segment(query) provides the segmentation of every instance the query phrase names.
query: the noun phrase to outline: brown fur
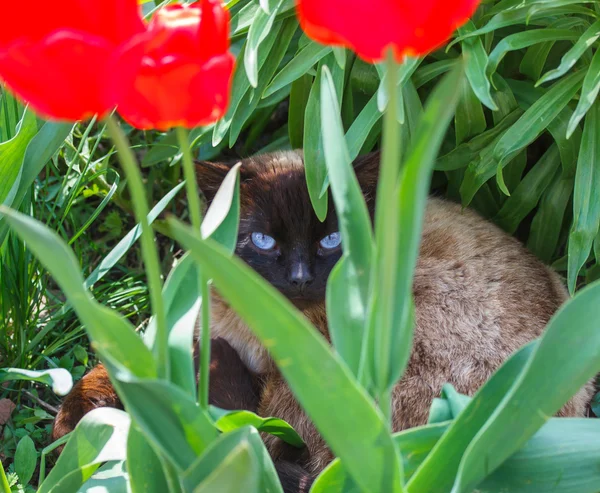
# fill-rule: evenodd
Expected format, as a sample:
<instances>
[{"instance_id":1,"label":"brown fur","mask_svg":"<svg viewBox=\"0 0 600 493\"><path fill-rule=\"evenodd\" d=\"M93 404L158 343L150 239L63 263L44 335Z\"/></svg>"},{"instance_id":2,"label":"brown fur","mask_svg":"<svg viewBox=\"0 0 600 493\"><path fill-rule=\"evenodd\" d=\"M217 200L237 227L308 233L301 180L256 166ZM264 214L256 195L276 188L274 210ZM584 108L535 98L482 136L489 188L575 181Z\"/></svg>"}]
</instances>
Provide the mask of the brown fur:
<instances>
[{"instance_id":1,"label":"brown fur","mask_svg":"<svg viewBox=\"0 0 600 493\"><path fill-rule=\"evenodd\" d=\"M557 274L533 257L519 242L470 211L464 211L457 205L432 197L426 211L419 259L414 278L416 321L413 352L406 371L393 393L393 428L399 430L426 423L431 400L438 395L444 383L449 382L461 393L472 395L511 354L524 344L540 336L550 317L567 298L567 294ZM292 300L326 337L327 321L324 305L324 287L330 267L339 257L339 253L316 259L315 282L305 300L295 299L275 269L276 261L259 255L248 246L248 233L270 227L296 231L297 235L314 235L318 239L337 227L337 219L331 210L323 226L314 217L304 181L301 153L290 152L253 158L243 162L241 195L242 205L238 254ZM212 336L225 339L237 352L252 376L236 393L253 395L243 390L255 384L258 374L263 385L258 402L246 398L245 408L256 408L262 416L277 416L289 422L306 441L308 453L296 460L311 473L318 473L332 458L330 451L306 416L272 362L267 351L239 318L219 296L215 295L213 301ZM55 437L63 430L62 423L73 424L85 413L88 385L80 382L65 402L55 425ZM372 155L360 160L355 168L372 213L378 156ZM203 164L198 169L200 181L210 200L228 167ZM592 385L588 384L562 408L560 416L583 416L592 393ZM289 449L277 438L266 436L265 441L275 459L288 460ZM236 359L223 351L220 357L228 362ZM308 252L312 247L312 239L305 245ZM81 381L91 380L95 370ZM306 487L306 479L303 475L299 481ZM277 260L282 266L285 255ZM292 465L285 470L292 471L297 466ZM219 365L225 369L230 363Z\"/></svg>"}]
</instances>

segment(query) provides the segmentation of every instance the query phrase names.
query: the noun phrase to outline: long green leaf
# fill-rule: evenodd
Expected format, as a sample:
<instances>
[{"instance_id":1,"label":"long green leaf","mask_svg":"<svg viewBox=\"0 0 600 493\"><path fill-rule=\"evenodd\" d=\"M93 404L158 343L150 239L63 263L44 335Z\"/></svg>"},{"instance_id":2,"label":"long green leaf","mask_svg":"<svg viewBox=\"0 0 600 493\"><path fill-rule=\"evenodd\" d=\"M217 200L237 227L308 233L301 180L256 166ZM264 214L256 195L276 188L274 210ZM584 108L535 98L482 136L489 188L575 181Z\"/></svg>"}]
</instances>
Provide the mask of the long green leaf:
<instances>
[{"instance_id":1,"label":"long green leaf","mask_svg":"<svg viewBox=\"0 0 600 493\"><path fill-rule=\"evenodd\" d=\"M337 95L343 94L344 73L335 62L335 57L331 54L321 60L309 97L304 118L304 159L306 178L309 195L316 215L322 222L326 217L328 205L328 196L326 192L327 174L323 143L321 123L321 112L320 108L322 67L327 66L333 71Z\"/></svg>"},{"instance_id":2,"label":"long green leaf","mask_svg":"<svg viewBox=\"0 0 600 493\"><path fill-rule=\"evenodd\" d=\"M488 63L488 57L480 37L475 37L471 38L467 38L461 43L463 52L466 62L465 72L472 89L481 103L493 110L498 109L491 95L491 87L489 79L486 74L486 67ZM475 24L469 20L458 30L460 35L467 34L476 30Z\"/></svg>"},{"instance_id":3,"label":"long green leaf","mask_svg":"<svg viewBox=\"0 0 600 493\"><path fill-rule=\"evenodd\" d=\"M331 48L326 46L311 42L300 50L280 72L272 80L263 93L263 98L267 97L284 87L290 84L304 75L308 72L310 68L331 52Z\"/></svg>"},{"instance_id":4,"label":"long green leaf","mask_svg":"<svg viewBox=\"0 0 600 493\"><path fill-rule=\"evenodd\" d=\"M576 287L577 277L581 268L586 262L591 250L593 242L600 228L600 200L598 200L598 192L600 188L600 101L596 101L585 117L585 123L575 178L575 186L573 198L573 224L569 239L568 260L568 281L569 291L573 293Z\"/></svg>"},{"instance_id":5,"label":"long green leaf","mask_svg":"<svg viewBox=\"0 0 600 493\"><path fill-rule=\"evenodd\" d=\"M373 246L372 228L368 210L360 186L352 168L352 164L346 145L335 86L328 67L323 67L321 82L321 122L325 159L338 219L338 224L342 238L344 253L342 263L336 267L327 286L327 309L329 330L334 346L356 376L358 374L366 310L368 302Z\"/></svg>"},{"instance_id":6,"label":"long green leaf","mask_svg":"<svg viewBox=\"0 0 600 493\"><path fill-rule=\"evenodd\" d=\"M244 319L260 340L268 349L289 385L320 432L335 453L344 460L357 483L368 489L375 485L383 491L395 492L400 491L399 466L395 448L382 418L346 367L317 332L289 301L248 266L236 258L230 260L222 248L208 240L202 241L198 235L174 219L169 219L175 237L192 252L196 260L213 280L218 290ZM332 414L331 409L338 410Z\"/></svg>"},{"instance_id":7,"label":"long green leaf","mask_svg":"<svg viewBox=\"0 0 600 493\"><path fill-rule=\"evenodd\" d=\"M557 146L553 144L528 173L518 185L512 194L506 201L495 218L495 222L506 231L513 235L519 225L525 218L536 206L545 190L548 188L560 166L560 157Z\"/></svg>"},{"instance_id":8,"label":"long green leaf","mask_svg":"<svg viewBox=\"0 0 600 493\"><path fill-rule=\"evenodd\" d=\"M578 39L579 35L574 31L567 29L553 29L547 28L520 32L507 36L501 39L490 54L486 70L487 77L491 77L504 57L511 51L518 50L538 44L551 41L553 42L561 40L573 40Z\"/></svg>"},{"instance_id":9,"label":"long green leaf","mask_svg":"<svg viewBox=\"0 0 600 493\"><path fill-rule=\"evenodd\" d=\"M600 20L591 25L575 44L562 58L559 67L546 73L536 84L536 86L557 78L562 76L575 65L577 61L589 48L594 42L600 38Z\"/></svg>"},{"instance_id":10,"label":"long green leaf","mask_svg":"<svg viewBox=\"0 0 600 493\"><path fill-rule=\"evenodd\" d=\"M557 171L553 182L542 197L537 211L532 221L529 237L527 243L527 248L543 261L548 264L551 262L557 249L558 245L565 213L570 198L573 192L574 178L562 176L561 171Z\"/></svg>"},{"instance_id":11,"label":"long green leaf","mask_svg":"<svg viewBox=\"0 0 600 493\"><path fill-rule=\"evenodd\" d=\"M256 88L258 84L258 48L268 35L273 25L277 12L277 7L270 13L262 9L257 10L255 16L249 29L246 47L244 54L244 65L249 82L252 87ZM277 2L281 5L281 0Z\"/></svg>"},{"instance_id":12,"label":"long green leaf","mask_svg":"<svg viewBox=\"0 0 600 493\"><path fill-rule=\"evenodd\" d=\"M568 128L567 137L571 137L578 124L590 108L596 99L600 91L600 49L597 49L593 57L584 80L582 90L578 104L574 113L569 122Z\"/></svg>"},{"instance_id":13,"label":"long green leaf","mask_svg":"<svg viewBox=\"0 0 600 493\"><path fill-rule=\"evenodd\" d=\"M16 368L0 368L0 383L17 380L28 381L36 381L51 386L54 393L62 396L68 394L72 387L73 381L71 374L65 368L55 368L47 370L35 371Z\"/></svg>"},{"instance_id":14,"label":"long green leaf","mask_svg":"<svg viewBox=\"0 0 600 493\"><path fill-rule=\"evenodd\" d=\"M127 470L131 485L131 491L134 493L163 493L169 490L167 481L160 458L157 455L149 442L139 429L134 425L129 428L127 440Z\"/></svg>"}]
</instances>

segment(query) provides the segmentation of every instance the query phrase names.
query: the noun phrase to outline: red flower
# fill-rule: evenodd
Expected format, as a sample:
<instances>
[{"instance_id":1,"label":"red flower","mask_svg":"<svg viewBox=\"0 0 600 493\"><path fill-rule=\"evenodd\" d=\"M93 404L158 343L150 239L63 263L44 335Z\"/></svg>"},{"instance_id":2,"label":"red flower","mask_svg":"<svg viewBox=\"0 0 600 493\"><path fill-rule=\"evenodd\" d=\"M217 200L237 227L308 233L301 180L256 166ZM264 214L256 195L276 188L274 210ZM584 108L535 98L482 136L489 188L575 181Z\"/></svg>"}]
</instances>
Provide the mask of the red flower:
<instances>
[{"instance_id":1,"label":"red flower","mask_svg":"<svg viewBox=\"0 0 600 493\"><path fill-rule=\"evenodd\" d=\"M297 0L297 12L302 27L308 36L320 43L331 45L339 45L351 48L362 58L368 61L379 61L384 58L387 47L393 47L396 60L400 62L406 56L423 55L444 44L456 28L461 26L476 10L480 0Z\"/></svg>"},{"instance_id":2,"label":"red flower","mask_svg":"<svg viewBox=\"0 0 600 493\"><path fill-rule=\"evenodd\" d=\"M78 120L97 114L101 115L114 106L108 87L107 76L112 73L111 66L120 49L132 36L145 31L136 0L33 0L26 2L12 0L3 2L0 20L0 78L13 91L41 113L57 119Z\"/></svg>"},{"instance_id":3,"label":"red flower","mask_svg":"<svg viewBox=\"0 0 600 493\"><path fill-rule=\"evenodd\" d=\"M144 55L136 68L136 76L133 84L117 83L114 87L119 94L117 98L118 110L123 118L137 128L165 130L174 126L191 127L213 123L225 113L229 100L229 91L234 62L234 57L229 51L229 15L219 0L203 0L187 6L171 5L161 9L156 13L148 26L147 35L143 45ZM124 56L119 65L127 66L130 62Z\"/></svg>"}]
</instances>

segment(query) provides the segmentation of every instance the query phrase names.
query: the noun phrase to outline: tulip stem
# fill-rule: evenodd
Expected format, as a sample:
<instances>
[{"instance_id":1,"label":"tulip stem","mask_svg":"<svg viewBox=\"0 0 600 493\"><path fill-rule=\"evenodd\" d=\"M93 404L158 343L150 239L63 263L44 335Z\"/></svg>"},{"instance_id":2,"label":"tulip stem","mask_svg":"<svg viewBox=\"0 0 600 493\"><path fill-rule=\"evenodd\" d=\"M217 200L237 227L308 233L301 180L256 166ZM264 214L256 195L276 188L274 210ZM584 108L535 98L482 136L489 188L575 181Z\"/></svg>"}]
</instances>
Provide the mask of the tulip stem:
<instances>
[{"instance_id":1,"label":"tulip stem","mask_svg":"<svg viewBox=\"0 0 600 493\"><path fill-rule=\"evenodd\" d=\"M211 345L210 340L210 292L208 283L199 271L198 278L198 292L202 295L201 310L201 330L200 353L200 362L198 386L198 401L201 409L208 410L208 402L210 354ZM193 229L197 232L201 230L202 208L201 196L199 192L192 154L189 143L189 135L186 129L178 126L176 133L178 141L183 157L183 167L190 218Z\"/></svg>"},{"instance_id":2,"label":"tulip stem","mask_svg":"<svg viewBox=\"0 0 600 493\"><path fill-rule=\"evenodd\" d=\"M388 233L390 222L397 220L397 215L389 213L390 208L397 209L397 192L401 166L399 124L397 118L398 90L398 66L392 49L387 50L385 80L387 84L388 101L384 116L382 136L382 144L380 172L376 201L375 224L375 236L378 247L387 246L386 250L388 254L396 248L389 243ZM384 304L377 321L375 336L374 359L377 363L377 374L375 378L379 404L387 423L391 425L391 405L390 398L391 386L389 380L392 370L391 366L392 332L398 328L392 326L394 322L393 309L389 304ZM376 262L376 277L382 296L389 296L394 290L396 267L388 265L384 257L389 256L378 250Z\"/></svg>"},{"instance_id":3,"label":"tulip stem","mask_svg":"<svg viewBox=\"0 0 600 493\"><path fill-rule=\"evenodd\" d=\"M156 337L154 343L153 350L157 361L158 373L161 378L169 379L170 369L169 365L168 336L166 315L162 295L162 288L161 271L158 253L155 243L154 233L148 222L148 217L149 210L142 176L137 164L136 158L122 129L114 116L110 115L106 120L108 131L118 152L119 160L127 178L128 186L131 195L133 208L136 219L142 228L141 241L142 255L144 262L153 313L156 319Z\"/></svg>"}]
</instances>

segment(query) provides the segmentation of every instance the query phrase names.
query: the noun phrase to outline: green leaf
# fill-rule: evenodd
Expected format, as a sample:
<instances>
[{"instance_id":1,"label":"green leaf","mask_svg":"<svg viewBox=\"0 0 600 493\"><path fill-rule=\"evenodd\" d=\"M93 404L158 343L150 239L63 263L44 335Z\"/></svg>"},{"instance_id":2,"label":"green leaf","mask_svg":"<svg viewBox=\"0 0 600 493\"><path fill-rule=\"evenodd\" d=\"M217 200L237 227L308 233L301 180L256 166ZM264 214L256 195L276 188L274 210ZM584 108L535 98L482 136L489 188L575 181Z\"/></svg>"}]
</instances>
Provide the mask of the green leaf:
<instances>
[{"instance_id":1,"label":"green leaf","mask_svg":"<svg viewBox=\"0 0 600 493\"><path fill-rule=\"evenodd\" d=\"M456 142L457 146L466 140L471 137L480 135L485 130L487 126L482 106L479 100L473 91L470 85L464 84L462 90L462 94L456 109L455 118L455 126Z\"/></svg>"},{"instance_id":2,"label":"green leaf","mask_svg":"<svg viewBox=\"0 0 600 493\"><path fill-rule=\"evenodd\" d=\"M294 429L286 422L278 418L272 417L263 418L252 412L243 410L241 411L228 411L218 410L220 411L217 419L215 425L221 432L226 433L245 426L251 426L255 428L260 432L268 433L278 437L287 443L295 447L303 447L304 443L302 439ZM211 414L216 414L213 409Z\"/></svg>"},{"instance_id":3,"label":"green leaf","mask_svg":"<svg viewBox=\"0 0 600 493\"><path fill-rule=\"evenodd\" d=\"M270 13L263 9L257 10L255 16L249 29L246 47L243 60L247 76L251 86L255 88L258 86L258 48L268 35L274 23L277 12L277 7ZM281 0L277 1L281 5Z\"/></svg>"},{"instance_id":4,"label":"green leaf","mask_svg":"<svg viewBox=\"0 0 600 493\"><path fill-rule=\"evenodd\" d=\"M324 221L327 214L328 202L328 196L326 190L327 171L324 152L321 123L321 88L322 66L331 67L336 88L336 94L340 95L343 93L344 73L335 62L334 56L330 54L319 62L318 71L309 96L304 119L304 161L306 178L310 199L315 212L320 221Z\"/></svg>"},{"instance_id":5,"label":"green leaf","mask_svg":"<svg viewBox=\"0 0 600 493\"><path fill-rule=\"evenodd\" d=\"M48 476L40 486L37 493L76 493L79 488L96 470L105 461L125 460L127 434L130 424L130 418L125 412L112 408L97 408L86 414L69 437L64 449Z\"/></svg>"},{"instance_id":6,"label":"green leaf","mask_svg":"<svg viewBox=\"0 0 600 493\"><path fill-rule=\"evenodd\" d=\"M136 426L130 426L127 441L127 470L131 485L131 491L134 493L163 493L169 491L168 485L166 480L161 461L146 438Z\"/></svg>"},{"instance_id":7,"label":"green leaf","mask_svg":"<svg viewBox=\"0 0 600 493\"><path fill-rule=\"evenodd\" d=\"M574 177L566 177L562 175L561 171L557 171L552 183L542 197L540 204L532 222L527 243L527 248L543 261L548 264L552 261L557 250L563 222L566 209L573 191Z\"/></svg>"},{"instance_id":8,"label":"green leaf","mask_svg":"<svg viewBox=\"0 0 600 493\"><path fill-rule=\"evenodd\" d=\"M585 123L577 167L573 200L573 223L569 238L568 257L568 281L569 291L573 293L576 287L577 277L581 268L586 262L592 248L593 242L600 228L600 201L597 194L600 189L600 101L596 101L585 117Z\"/></svg>"},{"instance_id":9,"label":"green leaf","mask_svg":"<svg viewBox=\"0 0 600 493\"><path fill-rule=\"evenodd\" d=\"M28 436L26 435L20 439L15 452L14 459L14 468L16 473L19 478L19 482L23 485L27 485L31 479L35 470L37 462L37 454L33 440Z\"/></svg>"},{"instance_id":10,"label":"green leaf","mask_svg":"<svg viewBox=\"0 0 600 493\"><path fill-rule=\"evenodd\" d=\"M484 183L497 173L498 167L503 168L522 150L539 136L561 113L578 90L582 79L582 73L576 73L566 77L552 86L547 92L533 103L518 120L503 133L494 146L493 150L488 149L480 155L480 159L469 164L460 190L464 207L469 205L475 194Z\"/></svg>"},{"instance_id":11,"label":"green leaf","mask_svg":"<svg viewBox=\"0 0 600 493\"><path fill-rule=\"evenodd\" d=\"M207 478L192 491L195 493L211 493L215 492L224 493L238 493L242 491L250 493L258 493L258 469L255 456L253 454L249 444L243 442L232 450L228 456L224 458L221 464L215 468Z\"/></svg>"},{"instance_id":12,"label":"green leaf","mask_svg":"<svg viewBox=\"0 0 600 493\"><path fill-rule=\"evenodd\" d=\"M367 103L353 122L346 134L346 143L350 157L353 161L358 156L372 129L381 118L382 114L377 107L377 94L374 94Z\"/></svg>"},{"instance_id":13,"label":"green leaf","mask_svg":"<svg viewBox=\"0 0 600 493\"><path fill-rule=\"evenodd\" d=\"M243 318L259 339L268 349L290 387L334 453L344 460L356 481L367 489L374 484L382 485L382 491L396 492L400 490L400 484L396 451L382 418L340 359L333 353L323 338L293 306L286 298L247 265L237 258L230 259L223 249L209 240L202 241L197 233L173 219L169 219L170 224L178 241L189 249L222 295Z\"/></svg>"},{"instance_id":14,"label":"green leaf","mask_svg":"<svg viewBox=\"0 0 600 493\"><path fill-rule=\"evenodd\" d=\"M567 137L571 137L577 126L581 120L589 110L596 99L600 91L600 49L597 49L593 57L583 83L583 85L579 101L575 111L572 116L569 122L567 134Z\"/></svg>"},{"instance_id":15,"label":"green leaf","mask_svg":"<svg viewBox=\"0 0 600 493\"><path fill-rule=\"evenodd\" d=\"M155 377L157 372L153 355L138 336L130 323L116 312L98 304L85 287L78 263L73 253L59 236L37 220L0 206L0 212L14 231L25 241L28 247L52 275L71 304L84 325L92 341L92 345L105 362L110 362L116 368L129 370L133 374L139 377Z\"/></svg>"},{"instance_id":16,"label":"green leaf","mask_svg":"<svg viewBox=\"0 0 600 493\"><path fill-rule=\"evenodd\" d=\"M363 330L369 293L369 285L373 252L373 242L371 221L363 193L353 170L352 163L346 145L335 86L328 68L323 66L321 82L321 123L326 165L338 219L338 226L342 237L343 251L343 259L328 282L326 295L329 331L335 348L355 375L358 374L363 336Z\"/></svg>"},{"instance_id":17,"label":"green leaf","mask_svg":"<svg viewBox=\"0 0 600 493\"><path fill-rule=\"evenodd\" d=\"M553 121L579 90L583 77L583 73L575 73L563 79L554 85L526 111L524 115L511 127L498 143L494 151L494 157L500 166L514 153L522 149L534 140Z\"/></svg>"},{"instance_id":18,"label":"green leaf","mask_svg":"<svg viewBox=\"0 0 600 493\"><path fill-rule=\"evenodd\" d=\"M45 164L59 148L69 134L73 126L72 124L59 123L53 122L46 122L28 144L22 161L13 165L17 168L20 168L20 178L13 185L9 195L13 196L12 201L9 205L15 209L18 209L27 193ZM8 226L5 222L1 214L0 217L0 247L6 236L8 230ZM15 156L11 155L3 161L9 166Z\"/></svg>"},{"instance_id":19,"label":"green leaf","mask_svg":"<svg viewBox=\"0 0 600 493\"><path fill-rule=\"evenodd\" d=\"M229 106L226 114L214 126L212 138L212 144L214 148L223 140L229 129L240 106L248 105L253 96L251 85L245 70L245 64L239 63L239 61L244 60L247 47L247 43L245 43L237 58L238 61L235 67L231 85ZM268 59L276 39L280 31L281 24L275 24L269 34L260 44L260 50L258 50L257 60L258 72L261 73L263 67ZM259 9L257 4L250 3L248 6L256 5L252 13L253 17Z\"/></svg>"},{"instance_id":20,"label":"green leaf","mask_svg":"<svg viewBox=\"0 0 600 493\"><path fill-rule=\"evenodd\" d=\"M491 95L491 87L490 82L486 74L486 66L488 63L488 56L482 42L480 37L466 38L461 44L466 64L465 70L467 78L474 92L481 103L493 110L498 109ZM462 35L475 31L475 24L469 20L457 31Z\"/></svg>"},{"instance_id":21,"label":"green leaf","mask_svg":"<svg viewBox=\"0 0 600 493\"><path fill-rule=\"evenodd\" d=\"M476 489L484 493L495 493L499 491L509 491L513 493L537 493L547 491L555 493L597 493L600 482L600 471L597 466L600 456L600 427L595 419L568 419L552 418L517 452L508 459Z\"/></svg>"},{"instance_id":22,"label":"green leaf","mask_svg":"<svg viewBox=\"0 0 600 493\"><path fill-rule=\"evenodd\" d=\"M125 461L109 461L95 471L94 473L76 493L90 493L96 491L106 491L112 493L129 493L132 491L138 492L139 490L133 490L130 484L130 479L129 464L126 464ZM152 490L143 490L149 492Z\"/></svg>"},{"instance_id":23,"label":"green leaf","mask_svg":"<svg viewBox=\"0 0 600 493\"><path fill-rule=\"evenodd\" d=\"M504 204L494 220L497 224L510 234L514 234L518 226L535 207L540 199L544 191L548 188L560 166L560 156L556 144L553 144L527 174Z\"/></svg>"},{"instance_id":24,"label":"green leaf","mask_svg":"<svg viewBox=\"0 0 600 493\"><path fill-rule=\"evenodd\" d=\"M212 445L183 475L183 483L188 491L199 491L193 488L197 485L202 485L202 491L209 493L225 491L230 491L234 492L245 491L248 485L254 485L256 493L282 493L282 489L275 469L267 451L256 429L250 426L246 426L231 431L222 435ZM239 451L240 447L244 447L252 458L253 467L246 471L238 471L237 475L231 484L215 483L214 475L226 475L228 469L235 474L234 461L230 458ZM227 489L237 486L237 489ZM209 484L213 489L209 490Z\"/></svg>"},{"instance_id":25,"label":"green leaf","mask_svg":"<svg viewBox=\"0 0 600 493\"><path fill-rule=\"evenodd\" d=\"M486 74L490 79L495 71L496 72L498 66L505 56L511 51L518 50L541 43L554 42L561 40L575 40L579 37L578 33L568 29L554 29L546 28L520 32L506 36L499 41L492 52L490 53L486 70Z\"/></svg>"},{"instance_id":26,"label":"green leaf","mask_svg":"<svg viewBox=\"0 0 600 493\"><path fill-rule=\"evenodd\" d=\"M450 152L438 158L435 165L435 170L445 171L449 171L462 168L477 160L484 149L489 148L493 148L501 135L516 122L523 113L519 108L510 113L499 123L492 128L486 131L457 147Z\"/></svg>"},{"instance_id":27,"label":"green leaf","mask_svg":"<svg viewBox=\"0 0 600 493\"><path fill-rule=\"evenodd\" d=\"M267 97L302 77L306 75L311 68L324 57L331 53L331 47L324 46L314 42L310 42L297 53L281 71L277 74L266 88L263 94L263 98Z\"/></svg>"},{"instance_id":28,"label":"green leaf","mask_svg":"<svg viewBox=\"0 0 600 493\"><path fill-rule=\"evenodd\" d=\"M15 197L22 172L21 167L27 146L35 135L37 130L36 118L33 112L29 111L25 111L22 118L17 127L18 132L12 139L0 144L0 204L11 205Z\"/></svg>"},{"instance_id":29,"label":"green leaf","mask_svg":"<svg viewBox=\"0 0 600 493\"><path fill-rule=\"evenodd\" d=\"M304 124L304 117L307 106L313 79L312 76L305 74L292 83L289 102L288 119L288 131L291 147L295 149L303 147Z\"/></svg>"},{"instance_id":30,"label":"green leaf","mask_svg":"<svg viewBox=\"0 0 600 493\"><path fill-rule=\"evenodd\" d=\"M581 138L581 130L577 126L571 137L567 138L567 133L568 123L572 115L572 111L568 105L565 106L548 126L548 130L558 146L565 174L570 177L575 175L576 165L578 157ZM510 80L509 85L514 90L517 97L522 108L527 109L546 93L543 89L533 87L532 83Z\"/></svg>"},{"instance_id":31,"label":"green leaf","mask_svg":"<svg viewBox=\"0 0 600 493\"><path fill-rule=\"evenodd\" d=\"M463 454L471 441L485 424L523 369L532 353L535 343L530 343L511 356L478 391L470 402L450 426L409 480L407 486L408 492L436 491L450 491Z\"/></svg>"},{"instance_id":32,"label":"green leaf","mask_svg":"<svg viewBox=\"0 0 600 493\"><path fill-rule=\"evenodd\" d=\"M450 59L448 60L442 60L431 63L424 66L420 66L415 72L412 80L416 88L418 89L434 79L450 70L456 63L454 59Z\"/></svg>"},{"instance_id":33,"label":"green leaf","mask_svg":"<svg viewBox=\"0 0 600 493\"><path fill-rule=\"evenodd\" d=\"M600 36L600 20L598 20L588 28L575 44L562 58L559 67L546 73L536 84L536 87L544 83L555 79L562 76L572 68L578 60Z\"/></svg>"},{"instance_id":34,"label":"green leaf","mask_svg":"<svg viewBox=\"0 0 600 493\"><path fill-rule=\"evenodd\" d=\"M382 235L377 235L376 267L373 272L371 302L369 307L368 330L370 348L366 352L371 356L368 365L374 384L380 392L390 388L398 381L408 361L412 344L414 305L412 298L412 279L417 260L423 217L435 160L444 136L455 110L463 82L463 68L461 63L442 80L430 96L417 128L416 135L401 172L399 182L392 199L396 203L386 206L383 222L376 224Z\"/></svg>"},{"instance_id":35,"label":"green leaf","mask_svg":"<svg viewBox=\"0 0 600 493\"><path fill-rule=\"evenodd\" d=\"M249 87L240 104L237 108L232 118L229 139L229 147L233 147L239 136L242 130L254 113L256 109L263 101L261 98L266 86L279 66L291 42L292 38L298 27L297 22L292 18L283 21L275 23L264 42L261 45L261 53L259 53L259 63L260 69L258 75L257 88L253 89ZM263 51L268 53L263 65L261 64Z\"/></svg>"},{"instance_id":36,"label":"green leaf","mask_svg":"<svg viewBox=\"0 0 600 493\"><path fill-rule=\"evenodd\" d=\"M71 374L66 370L62 368L56 368L47 370L37 371L14 368L0 368L0 383L13 380L36 381L51 386L54 393L62 396L68 394L72 388L73 382Z\"/></svg>"},{"instance_id":37,"label":"green leaf","mask_svg":"<svg viewBox=\"0 0 600 493\"><path fill-rule=\"evenodd\" d=\"M543 336L514 385L496 409L484 427L473 440L464 454L453 489L454 493L471 491L479 482L496 469L509 457L523 446L549 418L553 415L586 383L600 370L598 358L600 351L600 332L597 327L600 316L600 283L589 286L564 305L551 320Z\"/></svg>"},{"instance_id":38,"label":"green leaf","mask_svg":"<svg viewBox=\"0 0 600 493\"><path fill-rule=\"evenodd\" d=\"M125 380L117 373L117 388L119 395L125 403L125 407L146 437L180 471L187 469L194 461L218 435L208 415L202 411L195 400L173 384L160 380L145 380L133 379Z\"/></svg>"}]
</instances>

